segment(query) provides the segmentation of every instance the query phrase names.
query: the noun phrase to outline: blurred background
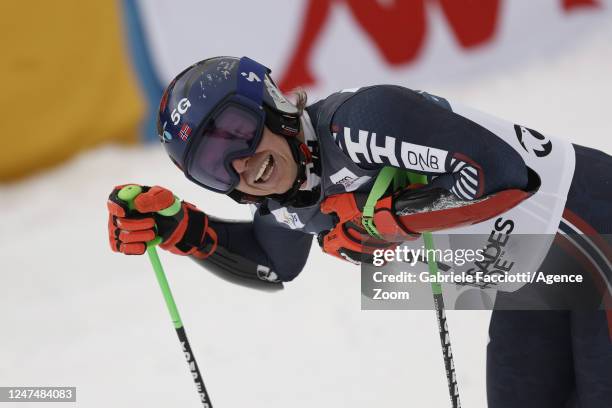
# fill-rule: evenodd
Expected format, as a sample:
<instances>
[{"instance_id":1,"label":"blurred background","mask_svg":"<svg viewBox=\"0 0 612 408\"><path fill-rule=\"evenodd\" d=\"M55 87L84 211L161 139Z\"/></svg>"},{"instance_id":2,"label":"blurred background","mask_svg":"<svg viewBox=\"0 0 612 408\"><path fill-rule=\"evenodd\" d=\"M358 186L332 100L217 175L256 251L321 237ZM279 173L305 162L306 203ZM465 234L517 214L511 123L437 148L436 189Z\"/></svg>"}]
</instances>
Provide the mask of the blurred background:
<instances>
[{"instance_id":1,"label":"blurred background","mask_svg":"<svg viewBox=\"0 0 612 408\"><path fill-rule=\"evenodd\" d=\"M162 90L172 77L193 62L216 55L249 56L270 67L275 80L285 92L304 86L312 102L340 89L391 82L434 93L555 136L612 153L609 97L612 93L612 1L602 0L322 0L280 1L135 0L93 1L60 0L52 2L3 2L0 11L4 18L0 72L3 145L0 151L0 325L0 386L77 386L77 405L86 407L125 406L199 406L198 401L148 260L111 253L106 238L106 197L114 185L130 182L162 185L213 215L229 218L249 218L249 211L227 198L203 191L183 178L160 148L153 122ZM448 406L448 398L434 311L360 311L359 269L321 254L315 243L305 271L281 293L263 293L225 283L185 258L161 255L190 339L215 406L310 407L314 405L362 407ZM449 323L463 407L486 407L485 376L488 312L450 311Z\"/></svg>"}]
</instances>

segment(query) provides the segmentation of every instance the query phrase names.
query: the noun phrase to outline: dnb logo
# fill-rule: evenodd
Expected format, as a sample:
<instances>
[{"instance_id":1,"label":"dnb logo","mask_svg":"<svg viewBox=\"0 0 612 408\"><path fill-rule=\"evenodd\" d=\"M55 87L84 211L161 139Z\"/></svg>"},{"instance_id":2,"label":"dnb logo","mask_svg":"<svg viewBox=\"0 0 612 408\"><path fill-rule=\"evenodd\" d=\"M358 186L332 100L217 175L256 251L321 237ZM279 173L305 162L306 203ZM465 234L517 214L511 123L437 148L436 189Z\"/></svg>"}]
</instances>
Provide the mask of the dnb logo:
<instances>
[{"instance_id":1,"label":"dnb logo","mask_svg":"<svg viewBox=\"0 0 612 408\"><path fill-rule=\"evenodd\" d=\"M520 144L526 152L535 154L538 157L544 157L551 153L552 147L552 143L542 134L532 129L518 125L514 125L514 129Z\"/></svg>"}]
</instances>

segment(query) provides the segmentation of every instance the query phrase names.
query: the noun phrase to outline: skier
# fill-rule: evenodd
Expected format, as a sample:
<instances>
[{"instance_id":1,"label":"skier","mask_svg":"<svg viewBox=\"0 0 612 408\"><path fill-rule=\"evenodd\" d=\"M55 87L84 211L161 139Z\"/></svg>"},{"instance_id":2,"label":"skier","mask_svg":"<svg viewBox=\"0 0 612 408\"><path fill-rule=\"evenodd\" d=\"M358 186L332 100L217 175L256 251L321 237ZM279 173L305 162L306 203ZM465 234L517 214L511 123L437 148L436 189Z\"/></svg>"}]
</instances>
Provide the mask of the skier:
<instances>
[{"instance_id":1,"label":"skier","mask_svg":"<svg viewBox=\"0 0 612 408\"><path fill-rule=\"evenodd\" d=\"M476 234L560 234L561 244L532 249L543 268L561 259L565 266L595 270L597 282L609 289L610 241L604 234L611 234L612 157L598 151L551 138L529 128L498 119L433 95L389 84L344 90L306 107L306 94L298 92L295 106L277 89L266 67L248 58L218 57L198 62L180 73L167 88L161 100L158 119L159 138L174 164L195 184L256 208L252 222L233 222L218 219L175 197L167 188L144 186L131 211L117 195L122 186L115 187L108 198L110 248L125 254L144 254L147 242L157 235L163 239L160 247L176 254L190 256L209 270L238 283L254 283L276 288L298 276L306 263L314 235L326 253L354 262L370 262L375 249L392 248L425 232L461 228ZM573 402L581 407L609 407L612 400L612 334L605 311L526 311L494 310L489 330L490 340L487 352L487 388L489 407L562 407ZM360 222L364 203L382 169L391 167L428 176L428 185L410 185L377 201L372 219L379 235L373 237ZM439 210L423 210L442 200L451 199L462 204ZM180 211L171 217L165 209L180 206ZM560 248L574 248L572 257ZM408 207L412 215L397 215Z\"/></svg>"}]
</instances>

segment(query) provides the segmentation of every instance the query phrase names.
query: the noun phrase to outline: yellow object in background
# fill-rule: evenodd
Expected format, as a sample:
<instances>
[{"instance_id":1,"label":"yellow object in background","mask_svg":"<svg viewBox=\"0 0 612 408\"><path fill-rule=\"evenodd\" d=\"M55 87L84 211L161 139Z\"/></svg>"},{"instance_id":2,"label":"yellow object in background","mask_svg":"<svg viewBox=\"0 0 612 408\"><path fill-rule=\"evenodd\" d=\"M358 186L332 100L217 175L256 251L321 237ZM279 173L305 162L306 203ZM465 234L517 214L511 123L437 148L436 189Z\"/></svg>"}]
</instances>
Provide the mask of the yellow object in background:
<instances>
[{"instance_id":1,"label":"yellow object in background","mask_svg":"<svg viewBox=\"0 0 612 408\"><path fill-rule=\"evenodd\" d=\"M2 24L0 70L1 91L0 95L1 137L5 140L0 149L0 181L8 181L64 160L80 150L108 141L135 142L139 140L139 126L145 112L145 104L129 59L126 40L122 29L121 8L117 1L102 0L94 1L63 0L51 1L40 1L29 2L7 1L0 6Z\"/></svg>"}]
</instances>

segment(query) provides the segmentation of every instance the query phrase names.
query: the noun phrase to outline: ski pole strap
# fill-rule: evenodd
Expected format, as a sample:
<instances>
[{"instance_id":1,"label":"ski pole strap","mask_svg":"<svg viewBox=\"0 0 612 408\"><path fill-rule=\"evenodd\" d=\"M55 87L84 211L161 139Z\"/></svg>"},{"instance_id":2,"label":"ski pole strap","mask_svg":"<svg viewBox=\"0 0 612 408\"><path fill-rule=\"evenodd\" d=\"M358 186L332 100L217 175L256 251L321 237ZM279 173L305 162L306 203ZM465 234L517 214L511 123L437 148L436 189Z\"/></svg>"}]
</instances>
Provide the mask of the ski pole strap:
<instances>
[{"instance_id":1,"label":"ski pole strap","mask_svg":"<svg viewBox=\"0 0 612 408\"><path fill-rule=\"evenodd\" d=\"M407 176L411 183L427 184L427 176L409 172L408 171ZM423 237L426 250L431 250L435 249L434 241L431 232L423 232ZM437 277L439 272L436 260L429 259L428 255L427 260L429 272L431 276ZM440 295L441 297L442 291L441 284L434 281L431 284L432 290L434 295Z\"/></svg>"},{"instance_id":2,"label":"ski pole strap","mask_svg":"<svg viewBox=\"0 0 612 408\"><path fill-rule=\"evenodd\" d=\"M427 184L427 176L387 166L380 171L370 192L362 212L362 224L369 235L375 238L382 239L374 223L374 213L375 207L378 201L386 192L393 180L393 190L397 191L409 184L419 183L422 184Z\"/></svg>"},{"instance_id":3,"label":"ski pole strap","mask_svg":"<svg viewBox=\"0 0 612 408\"><path fill-rule=\"evenodd\" d=\"M387 190L397 171L396 168L387 166L383 168L379 173L369 194L362 213L362 224L370 236L381 239L381 236L376 228L373 220L374 210L378 200L384 195Z\"/></svg>"},{"instance_id":4,"label":"ski pole strap","mask_svg":"<svg viewBox=\"0 0 612 408\"><path fill-rule=\"evenodd\" d=\"M405 174L411 184L419 183L420 184L426 184L428 183L426 175L423 175L415 173L409 172L405 172Z\"/></svg>"},{"instance_id":5,"label":"ski pole strap","mask_svg":"<svg viewBox=\"0 0 612 408\"><path fill-rule=\"evenodd\" d=\"M410 182L408 176L409 173L405 171L396 171L396 172L393 178L393 191L397 191L407 186Z\"/></svg>"}]
</instances>

